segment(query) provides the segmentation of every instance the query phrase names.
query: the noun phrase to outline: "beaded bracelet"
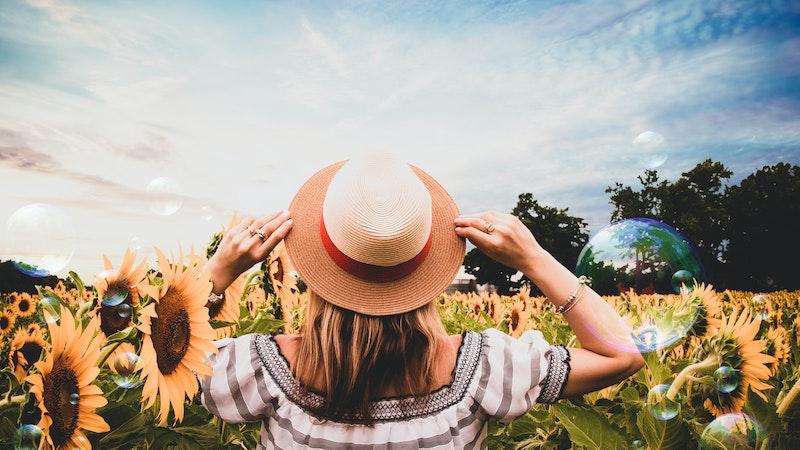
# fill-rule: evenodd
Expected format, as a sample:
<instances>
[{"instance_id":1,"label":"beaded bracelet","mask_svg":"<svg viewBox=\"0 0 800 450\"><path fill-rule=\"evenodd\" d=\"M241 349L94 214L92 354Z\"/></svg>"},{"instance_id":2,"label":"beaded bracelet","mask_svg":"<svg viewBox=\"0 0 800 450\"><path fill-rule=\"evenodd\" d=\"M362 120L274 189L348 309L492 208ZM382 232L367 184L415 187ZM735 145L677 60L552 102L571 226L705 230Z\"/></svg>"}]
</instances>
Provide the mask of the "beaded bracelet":
<instances>
[{"instance_id":1,"label":"beaded bracelet","mask_svg":"<svg viewBox=\"0 0 800 450\"><path fill-rule=\"evenodd\" d=\"M568 300L565 304L558 306L554 307L554 311L560 314L565 314L571 310L578 302L582 297L583 292L588 282L587 276L582 276L578 278L578 285L574 294L570 296Z\"/></svg>"}]
</instances>

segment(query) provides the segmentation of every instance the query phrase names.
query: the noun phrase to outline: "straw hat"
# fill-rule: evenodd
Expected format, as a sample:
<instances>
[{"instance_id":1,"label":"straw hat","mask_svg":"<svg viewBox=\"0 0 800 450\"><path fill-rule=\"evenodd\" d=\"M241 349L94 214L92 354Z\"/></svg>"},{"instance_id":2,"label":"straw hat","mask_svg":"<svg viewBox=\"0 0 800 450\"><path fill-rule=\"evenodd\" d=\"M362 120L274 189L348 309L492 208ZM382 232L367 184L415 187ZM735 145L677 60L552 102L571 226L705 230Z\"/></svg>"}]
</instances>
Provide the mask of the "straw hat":
<instances>
[{"instance_id":1,"label":"straw hat","mask_svg":"<svg viewBox=\"0 0 800 450\"><path fill-rule=\"evenodd\" d=\"M402 313L415 309L433 300L444 291L456 275L465 255L465 240L454 233L454 220L459 214L456 204L442 186L423 170L402 161L391 153L374 153L365 156L338 162L323 168L306 181L296 194L289 208L295 223L285 239L286 250L297 271L309 288L326 300L338 306L364 314L378 316Z\"/></svg>"}]
</instances>

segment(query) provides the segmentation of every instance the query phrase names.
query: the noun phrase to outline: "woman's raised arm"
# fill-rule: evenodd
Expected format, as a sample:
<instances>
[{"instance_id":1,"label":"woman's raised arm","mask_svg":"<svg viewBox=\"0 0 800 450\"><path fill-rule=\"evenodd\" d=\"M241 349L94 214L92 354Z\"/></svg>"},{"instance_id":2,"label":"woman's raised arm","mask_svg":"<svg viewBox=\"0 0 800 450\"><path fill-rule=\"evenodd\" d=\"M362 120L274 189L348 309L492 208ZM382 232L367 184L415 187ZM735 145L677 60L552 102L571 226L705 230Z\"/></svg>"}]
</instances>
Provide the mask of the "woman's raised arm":
<instances>
[{"instance_id":1,"label":"woman's raised arm","mask_svg":"<svg viewBox=\"0 0 800 450\"><path fill-rule=\"evenodd\" d=\"M636 373L643 366L644 361L633 340L630 329L614 309L590 288L585 287L578 302L565 314L565 318L574 332L582 348L570 348L571 370L563 393L565 397L593 391L612 385ZM507 266L518 269L535 283L549 300L557 306L564 305L580 286L578 278L541 247L527 227L514 215L488 212L475 216L462 216L455 220L457 234L468 239L490 257ZM485 232L487 221L495 225L490 233Z\"/></svg>"}]
</instances>

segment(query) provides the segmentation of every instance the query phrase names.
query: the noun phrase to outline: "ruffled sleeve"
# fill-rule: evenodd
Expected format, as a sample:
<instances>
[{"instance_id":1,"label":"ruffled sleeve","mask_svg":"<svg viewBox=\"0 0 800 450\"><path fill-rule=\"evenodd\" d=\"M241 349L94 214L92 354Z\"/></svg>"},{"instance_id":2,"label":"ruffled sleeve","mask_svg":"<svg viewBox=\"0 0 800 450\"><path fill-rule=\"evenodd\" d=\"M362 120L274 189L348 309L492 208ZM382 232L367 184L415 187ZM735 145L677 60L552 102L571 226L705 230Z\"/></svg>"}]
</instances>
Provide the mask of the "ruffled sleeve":
<instances>
[{"instance_id":1,"label":"ruffled sleeve","mask_svg":"<svg viewBox=\"0 0 800 450\"><path fill-rule=\"evenodd\" d=\"M214 342L218 349L218 354L209 356L209 363L212 367L213 375L206 377L200 376L201 402L210 412L228 423L255 422L260 421L274 413L277 401L270 393L269 384L271 380L262 363L255 346L255 334L250 334L238 337L221 339Z\"/></svg>"},{"instance_id":2,"label":"ruffled sleeve","mask_svg":"<svg viewBox=\"0 0 800 450\"><path fill-rule=\"evenodd\" d=\"M488 415L503 422L508 422L526 413L536 403L552 403L558 400L561 395L569 373L569 353L564 346L551 346L539 331L529 330L516 338L496 329L488 329L484 331L480 377L474 398Z\"/></svg>"}]
</instances>

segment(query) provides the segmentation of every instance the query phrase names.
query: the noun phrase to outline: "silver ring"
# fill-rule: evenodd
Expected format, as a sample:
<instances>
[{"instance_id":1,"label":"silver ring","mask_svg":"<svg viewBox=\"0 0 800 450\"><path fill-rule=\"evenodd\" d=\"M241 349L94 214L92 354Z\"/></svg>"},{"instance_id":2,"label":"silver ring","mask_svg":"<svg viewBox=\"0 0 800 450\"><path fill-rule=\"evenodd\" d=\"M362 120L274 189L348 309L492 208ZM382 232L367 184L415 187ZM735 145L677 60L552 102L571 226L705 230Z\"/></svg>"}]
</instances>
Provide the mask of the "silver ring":
<instances>
[{"instance_id":1,"label":"silver ring","mask_svg":"<svg viewBox=\"0 0 800 450\"><path fill-rule=\"evenodd\" d=\"M251 226L248 226L247 229L249 232L251 236L251 237L255 235L257 231Z\"/></svg>"},{"instance_id":2,"label":"silver ring","mask_svg":"<svg viewBox=\"0 0 800 450\"><path fill-rule=\"evenodd\" d=\"M487 234L490 234L495 229L495 225L493 223L486 221L486 226L485 230Z\"/></svg>"},{"instance_id":3,"label":"silver ring","mask_svg":"<svg viewBox=\"0 0 800 450\"><path fill-rule=\"evenodd\" d=\"M260 230L255 233L260 237L260 238L263 242L266 238L266 237Z\"/></svg>"}]
</instances>

